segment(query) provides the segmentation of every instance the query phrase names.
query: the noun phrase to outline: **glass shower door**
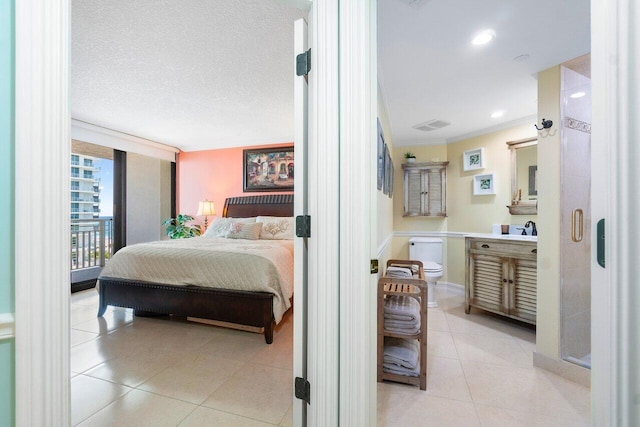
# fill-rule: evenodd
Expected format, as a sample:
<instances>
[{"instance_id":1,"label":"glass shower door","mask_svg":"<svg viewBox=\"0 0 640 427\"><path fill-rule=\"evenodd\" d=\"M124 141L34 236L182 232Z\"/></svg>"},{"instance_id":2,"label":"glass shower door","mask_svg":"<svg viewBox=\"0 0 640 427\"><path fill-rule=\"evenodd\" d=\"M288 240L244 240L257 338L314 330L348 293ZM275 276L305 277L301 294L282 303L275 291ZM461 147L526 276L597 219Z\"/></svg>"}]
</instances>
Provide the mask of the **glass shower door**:
<instances>
[{"instance_id":1,"label":"glass shower door","mask_svg":"<svg viewBox=\"0 0 640 427\"><path fill-rule=\"evenodd\" d=\"M587 368L591 368L591 288L590 261L591 245L590 184L591 180L590 161L591 127L591 85L589 77L562 66L561 73L561 192L561 229L560 233L561 263L561 358Z\"/></svg>"}]
</instances>

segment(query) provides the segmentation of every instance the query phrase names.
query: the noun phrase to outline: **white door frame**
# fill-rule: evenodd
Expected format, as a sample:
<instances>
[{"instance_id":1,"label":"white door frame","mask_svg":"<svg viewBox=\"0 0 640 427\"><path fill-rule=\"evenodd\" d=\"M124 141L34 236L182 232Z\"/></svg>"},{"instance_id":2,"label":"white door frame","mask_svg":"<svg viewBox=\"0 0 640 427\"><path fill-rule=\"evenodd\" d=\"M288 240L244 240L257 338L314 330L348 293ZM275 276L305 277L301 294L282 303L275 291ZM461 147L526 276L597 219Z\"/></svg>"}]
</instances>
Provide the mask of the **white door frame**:
<instances>
[{"instance_id":1,"label":"white door frame","mask_svg":"<svg viewBox=\"0 0 640 427\"><path fill-rule=\"evenodd\" d=\"M308 242L308 309L307 378L310 384L310 404L307 408L307 423L311 426L338 426L339 334L339 280L340 276L339 249L339 151L338 0L313 1L310 26L311 30L311 72L309 76L309 96L308 193L308 212L311 218L311 236Z\"/></svg>"},{"instance_id":2,"label":"white door frame","mask_svg":"<svg viewBox=\"0 0 640 427\"><path fill-rule=\"evenodd\" d=\"M371 274L370 262L377 255L377 120L377 1L340 1L340 41L339 45L340 61L340 280L340 410L339 426L376 426L377 311L376 298L377 274Z\"/></svg>"},{"instance_id":3,"label":"white door frame","mask_svg":"<svg viewBox=\"0 0 640 427\"><path fill-rule=\"evenodd\" d=\"M640 208L638 185L640 178L637 166L640 162L640 125L638 120L640 97L640 67L639 52L640 8L636 2L625 0L591 0L592 36L592 95L593 115L592 138L592 237L592 336L592 425L631 426L640 424L640 329L638 281L640 277L640 229L637 225ZM602 268L596 263L597 223L602 217L606 219L606 268Z\"/></svg>"},{"instance_id":4,"label":"white door frame","mask_svg":"<svg viewBox=\"0 0 640 427\"><path fill-rule=\"evenodd\" d=\"M68 234L64 227L68 223L69 95L69 68L70 0L21 0L16 2L16 230L16 388L16 417L18 425L69 426L69 355ZM637 40L639 16L638 6L628 0L592 0L592 58L595 116L606 121L603 128L594 127L594 147L606 146L609 156L592 156L610 167L605 173L594 161L594 176L609 177L604 193L593 194L594 206L609 206L606 212L594 209L594 225L601 216L607 217L607 270L593 269L593 348L592 419L595 425L616 425L616 415L623 426L637 422L636 396L638 331L631 328L639 313L631 309L640 305L638 293L631 286L637 283L640 233L637 225L637 171L630 166L640 164L640 155L633 145L640 137L632 106L638 104L639 81L628 74L630 69L638 73ZM318 256L310 259L310 290L309 325L314 332L309 344L309 377L312 386L309 425L338 425L339 420L350 420L352 413L366 414L364 399L356 397L357 377L344 378L339 388L340 362L353 367L355 359L348 356L353 343L339 349L338 333L367 335L371 325L344 324L342 331L338 316L339 306L354 299L349 289L340 300L339 277L361 279L365 276L339 267L339 171L340 136L366 134L371 123L359 107L353 113L339 110L339 81L354 85L353 72L363 70L362 65L342 67L339 75L338 0L314 1L312 61L316 77L310 96L310 213L312 217L312 240ZM371 11L361 5L344 3L342 20L351 40L343 39L342 47L357 52L371 48ZM343 185L345 198L358 181L356 170L352 168ZM364 319L369 301L362 297L354 307L358 319ZM359 131L339 127L341 120L345 125L361 127ZM362 100L357 93L346 94L346 85L341 94ZM35 203L46 208L45 213L35 207ZM345 355L339 361L339 350Z\"/></svg>"},{"instance_id":5,"label":"white door frame","mask_svg":"<svg viewBox=\"0 0 640 427\"><path fill-rule=\"evenodd\" d=\"M49 1L45 0L18 0L16 4L16 49L15 204L15 238L16 412L17 426L70 426L69 314L70 272L70 216L69 167L70 157L69 68L70 0Z\"/></svg>"}]
</instances>

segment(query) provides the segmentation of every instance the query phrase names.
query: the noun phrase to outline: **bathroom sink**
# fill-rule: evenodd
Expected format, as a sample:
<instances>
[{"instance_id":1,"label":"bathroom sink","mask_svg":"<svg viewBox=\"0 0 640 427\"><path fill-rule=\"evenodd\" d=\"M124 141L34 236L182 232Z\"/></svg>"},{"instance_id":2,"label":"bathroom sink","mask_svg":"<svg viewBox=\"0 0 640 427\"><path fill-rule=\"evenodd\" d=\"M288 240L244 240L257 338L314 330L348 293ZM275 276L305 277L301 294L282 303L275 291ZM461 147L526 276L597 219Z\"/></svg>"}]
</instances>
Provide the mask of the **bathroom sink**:
<instances>
[{"instance_id":1,"label":"bathroom sink","mask_svg":"<svg viewBox=\"0 0 640 427\"><path fill-rule=\"evenodd\" d=\"M537 241L538 236L522 235L507 235L509 236L504 236L505 238L513 240L518 240L533 241Z\"/></svg>"}]
</instances>

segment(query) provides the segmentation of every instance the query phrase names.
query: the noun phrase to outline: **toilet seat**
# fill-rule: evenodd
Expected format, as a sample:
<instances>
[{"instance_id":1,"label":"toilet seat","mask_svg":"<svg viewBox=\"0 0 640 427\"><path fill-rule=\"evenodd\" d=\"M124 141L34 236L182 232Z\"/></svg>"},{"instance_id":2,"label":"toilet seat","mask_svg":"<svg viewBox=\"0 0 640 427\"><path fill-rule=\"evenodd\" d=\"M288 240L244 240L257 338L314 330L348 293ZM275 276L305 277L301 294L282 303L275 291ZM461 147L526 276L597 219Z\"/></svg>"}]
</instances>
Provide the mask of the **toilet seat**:
<instances>
[{"instance_id":1,"label":"toilet seat","mask_svg":"<svg viewBox=\"0 0 640 427\"><path fill-rule=\"evenodd\" d=\"M426 261L423 265L423 269L425 273L441 273L443 272L443 268L440 264L430 261Z\"/></svg>"}]
</instances>

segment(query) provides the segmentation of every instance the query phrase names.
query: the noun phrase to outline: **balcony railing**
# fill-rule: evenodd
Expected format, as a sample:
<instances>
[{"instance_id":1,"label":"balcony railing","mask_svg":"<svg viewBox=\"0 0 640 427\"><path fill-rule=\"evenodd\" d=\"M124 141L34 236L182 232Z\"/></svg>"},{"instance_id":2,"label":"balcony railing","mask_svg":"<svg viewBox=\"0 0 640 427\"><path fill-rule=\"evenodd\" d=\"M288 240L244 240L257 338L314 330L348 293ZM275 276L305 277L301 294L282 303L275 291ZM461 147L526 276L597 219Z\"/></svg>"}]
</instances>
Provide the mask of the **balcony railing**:
<instances>
[{"instance_id":1,"label":"balcony railing","mask_svg":"<svg viewBox=\"0 0 640 427\"><path fill-rule=\"evenodd\" d=\"M77 270L98 267L103 267L112 254L113 248L113 222L112 218L97 218L84 220L76 219L72 219L71 224L71 270Z\"/></svg>"}]
</instances>

